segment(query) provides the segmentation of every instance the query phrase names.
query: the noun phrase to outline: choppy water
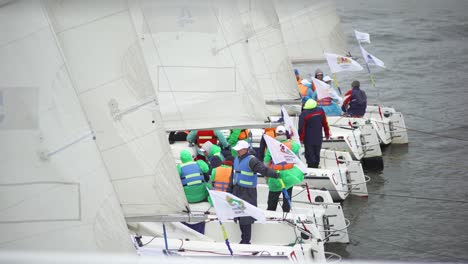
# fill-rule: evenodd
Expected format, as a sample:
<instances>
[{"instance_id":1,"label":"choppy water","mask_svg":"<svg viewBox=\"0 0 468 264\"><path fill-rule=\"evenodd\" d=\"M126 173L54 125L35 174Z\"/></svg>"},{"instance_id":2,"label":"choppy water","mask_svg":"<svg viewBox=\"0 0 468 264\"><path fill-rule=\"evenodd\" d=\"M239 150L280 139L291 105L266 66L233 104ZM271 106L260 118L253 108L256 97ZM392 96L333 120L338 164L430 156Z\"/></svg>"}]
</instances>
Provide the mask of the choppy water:
<instances>
[{"instance_id":1,"label":"choppy water","mask_svg":"<svg viewBox=\"0 0 468 264\"><path fill-rule=\"evenodd\" d=\"M385 170L381 173L368 172L372 179L368 185L369 195L367 200L350 197L344 203L345 216L352 221L349 229L351 241L350 245L337 245L327 248L349 259L418 261L468 262L468 88L468 1L460 0L372 0L337 0L337 7L352 55L360 58L360 54L352 29L371 33L371 44L364 44L367 51L383 60L388 68L384 70L373 68L377 89L370 88L370 82L365 73L342 74L338 76L346 91L352 79L360 79L371 103L382 103L393 106L404 114L409 133L410 142L409 146L391 146L384 150ZM303 72L313 72L316 65L297 65Z\"/></svg>"}]
</instances>

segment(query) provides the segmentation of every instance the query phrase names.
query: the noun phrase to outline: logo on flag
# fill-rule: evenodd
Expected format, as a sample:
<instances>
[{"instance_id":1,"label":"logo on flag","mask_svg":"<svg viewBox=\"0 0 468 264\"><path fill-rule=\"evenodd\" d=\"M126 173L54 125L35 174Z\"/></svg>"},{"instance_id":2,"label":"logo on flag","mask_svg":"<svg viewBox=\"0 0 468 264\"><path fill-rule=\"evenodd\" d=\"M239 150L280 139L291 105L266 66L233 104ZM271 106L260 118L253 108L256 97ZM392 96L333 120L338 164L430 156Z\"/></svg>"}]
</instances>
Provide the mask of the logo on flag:
<instances>
[{"instance_id":1,"label":"logo on flag","mask_svg":"<svg viewBox=\"0 0 468 264\"><path fill-rule=\"evenodd\" d=\"M329 53L324 53L324 55L328 63L330 69L332 73L335 73L343 71L359 71L363 70L363 67L358 63L351 58L335 54Z\"/></svg>"},{"instance_id":2,"label":"logo on flag","mask_svg":"<svg viewBox=\"0 0 468 264\"><path fill-rule=\"evenodd\" d=\"M246 208L243 201L238 199L233 198L228 196L226 196L226 200L230 206L231 206L236 209L239 209L241 211L245 210ZM241 213L243 212L239 212L237 213Z\"/></svg>"},{"instance_id":3,"label":"logo on flag","mask_svg":"<svg viewBox=\"0 0 468 264\"><path fill-rule=\"evenodd\" d=\"M213 190L208 190L210 196L217 216L220 221L223 221L237 217L241 217L250 216L254 218L260 222L265 222L266 220L263 210L260 209L243 200L236 196L226 192L217 191Z\"/></svg>"},{"instance_id":4,"label":"logo on flag","mask_svg":"<svg viewBox=\"0 0 468 264\"><path fill-rule=\"evenodd\" d=\"M352 62L351 59L350 59L346 57L344 57L338 56L337 59L337 64L350 64Z\"/></svg>"},{"instance_id":5,"label":"logo on flag","mask_svg":"<svg viewBox=\"0 0 468 264\"><path fill-rule=\"evenodd\" d=\"M385 68L384 62L379 59L366 51L362 46L360 46L361 52L363 57L368 65L376 65L380 67Z\"/></svg>"}]
</instances>

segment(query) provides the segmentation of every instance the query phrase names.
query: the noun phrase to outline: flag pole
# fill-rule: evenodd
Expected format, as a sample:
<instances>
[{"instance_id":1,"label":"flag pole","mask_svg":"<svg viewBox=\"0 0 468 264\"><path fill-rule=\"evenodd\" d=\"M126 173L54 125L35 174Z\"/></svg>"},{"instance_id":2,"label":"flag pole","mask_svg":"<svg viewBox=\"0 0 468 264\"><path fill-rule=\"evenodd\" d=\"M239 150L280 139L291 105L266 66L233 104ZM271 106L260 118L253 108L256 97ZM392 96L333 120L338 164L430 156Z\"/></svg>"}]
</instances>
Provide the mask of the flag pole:
<instances>
[{"instance_id":1,"label":"flag pole","mask_svg":"<svg viewBox=\"0 0 468 264\"><path fill-rule=\"evenodd\" d=\"M369 64L368 63L365 57L364 56L361 44L359 40L357 40L361 51L361 54L364 59L365 64L370 78L371 83L374 89L375 87L376 89L375 81L373 76L370 70Z\"/></svg>"},{"instance_id":2,"label":"flag pole","mask_svg":"<svg viewBox=\"0 0 468 264\"><path fill-rule=\"evenodd\" d=\"M223 238L225 241L225 243L231 255L232 257L233 255L233 251L231 247L230 248L230 244L228 238L227 233L223 224L221 221L222 220L219 220L219 224L220 224L222 230Z\"/></svg>"}]
</instances>

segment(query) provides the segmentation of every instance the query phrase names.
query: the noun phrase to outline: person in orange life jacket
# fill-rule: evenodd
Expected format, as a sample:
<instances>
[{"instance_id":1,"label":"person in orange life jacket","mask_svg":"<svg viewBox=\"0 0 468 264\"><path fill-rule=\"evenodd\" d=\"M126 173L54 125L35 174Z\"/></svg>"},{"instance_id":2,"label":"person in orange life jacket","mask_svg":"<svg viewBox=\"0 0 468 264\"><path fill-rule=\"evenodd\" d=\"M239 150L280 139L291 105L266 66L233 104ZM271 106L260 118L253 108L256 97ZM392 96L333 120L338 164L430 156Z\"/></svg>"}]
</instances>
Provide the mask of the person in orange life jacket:
<instances>
[{"instance_id":1,"label":"person in orange life jacket","mask_svg":"<svg viewBox=\"0 0 468 264\"><path fill-rule=\"evenodd\" d=\"M318 168L320 161L320 155L321 147L323 139L322 132L322 128L325 133L325 136L328 140L330 137L330 133L328 124L325 113L321 107L317 107L316 101L310 99L304 104L304 109L301 113L299 117L298 131L301 142L303 142L305 149L305 157L309 168Z\"/></svg>"},{"instance_id":2,"label":"person in orange life jacket","mask_svg":"<svg viewBox=\"0 0 468 264\"><path fill-rule=\"evenodd\" d=\"M292 163L276 164L273 162L270 151L267 149L264 159L264 163L271 168L280 172L280 176L284 183L287 191L290 197L292 197L292 192L293 186L303 181L304 177L303 172ZM281 182L277 179L272 178L268 178L267 181L269 187L268 204L267 210L276 211L277 206L279 199L281 193L283 188ZM291 150L294 154L299 155L300 148L300 144L287 138L286 134L286 130L284 126L278 126L276 129L276 140L282 143ZM283 193L283 201L282 206L283 212L290 212L290 205Z\"/></svg>"},{"instance_id":3,"label":"person in orange life jacket","mask_svg":"<svg viewBox=\"0 0 468 264\"><path fill-rule=\"evenodd\" d=\"M205 175L209 169L208 165L202 160L193 161L191 153L187 150L182 150L180 154L180 159L182 163L177 165L177 169L183 186L184 192L189 203L196 203L201 202L206 200L209 196L207 189L211 189L211 185L206 181ZM204 234L205 226L205 222L193 223L187 223L183 222L183 224L191 228L200 233Z\"/></svg>"},{"instance_id":4,"label":"person in orange life jacket","mask_svg":"<svg viewBox=\"0 0 468 264\"><path fill-rule=\"evenodd\" d=\"M331 79L329 76L325 76L323 80L323 81L329 85L328 94L328 96L321 99L316 100L318 106L322 107L322 108L327 116L340 116L342 113L340 106L337 103L333 97L339 97L331 86Z\"/></svg>"},{"instance_id":5,"label":"person in orange life jacket","mask_svg":"<svg viewBox=\"0 0 468 264\"><path fill-rule=\"evenodd\" d=\"M241 140L232 148L237 151L238 156L234 159L233 168L233 175L230 180L228 191L234 195L255 206L257 206L257 173L258 173L266 177L277 178L279 177L279 173L265 166L263 162L259 160L254 156L249 153L249 145L246 141ZM253 217L239 217L234 220L239 222L240 228L242 234L240 244L250 244L252 223L255 221Z\"/></svg>"},{"instance_id":6,"label":"person in orange life jacket","mask_svg":"<svg viewBox=\"0 0 468 264\"><path fill-rule=\"evenodd\" d=\"M266 142L263 136L264 135L262 135L258 150L256 155L259 160L263 161L264 159L265 154L266 150ZM273 138L277 137L276 136L276 129L275 127L271 127L269 128L264 128L264 134L265 134Z\"/></svg>"},{"instance_id":7,"label":"person in orange life jacket","mask_svg":"<svg viewBox=\"0 0 468 264\"><path fill-rule=\"evenodd\" d=\"M351 83L352 89L346 92L344 101L341 108L343 112L352 117L363 117L366 111L367 103L367 97L364 91L360 89L360 82L356 80Z\"/></svg>"},{"instance_id":8,"label":"person in orange life jacket","mask_svg":"<svg viewBox=\"0 0 468 264\"><path fill-rule=\"evenodd\" d=\"M214 168L219 166L226 160L221 152L221 148L217 145L212 144L211 141L206 141L201 147L206 158L210 166L210 168Z\"/></svg>"},{"instance_id":9,"label":"person in orange life jacket","mask_svg":"<svg viewBox=\"0 0 468 264\"><path fill-rule=\"evenodd\" d=\"M315 99L317 95L316 96L315 88L312 84L312 83L305 79L301 79L303 78L299 75L299 71L296 69L294 69L294 71L296 78L297 83L299 90L300 95L303 103L308 99L310 98Z\"/></svg>"},{"instance_id":10,"label":"person in orange life jacket","mask_svg":"<svg viewBox=\"0 0 468 264\"><path fill-rule=\"evenodd\" d=\"M195 145L198 154L197 159L205 159L205 155L201 149L201 147L205 142L209 141L214 144L218 144L223 148L228 147L229 145L226 139L220 130L192 130L187 136L187 140L191 145Z\"/></svg>"},{"instance_id":11,"label":"person in orange life jacket","mask_svg":"<svg viewBox=\"0 0 468 264\"><path fill-rule=\"evenodd\" d=\"M224 163L219 166L212 169L210 180L213 190L227 192L231 179L232 173L232 166L230 166L225 163Z\"/></svg>"}]
</instances>

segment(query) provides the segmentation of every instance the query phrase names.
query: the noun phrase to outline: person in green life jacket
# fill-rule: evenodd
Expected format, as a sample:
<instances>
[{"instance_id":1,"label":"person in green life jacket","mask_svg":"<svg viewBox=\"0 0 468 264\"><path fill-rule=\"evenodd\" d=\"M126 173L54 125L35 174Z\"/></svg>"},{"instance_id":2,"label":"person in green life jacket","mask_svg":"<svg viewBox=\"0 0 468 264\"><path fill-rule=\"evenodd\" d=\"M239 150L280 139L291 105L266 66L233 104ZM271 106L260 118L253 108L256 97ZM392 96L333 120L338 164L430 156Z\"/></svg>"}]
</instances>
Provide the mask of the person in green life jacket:
<instances>
[{"instance_id":1,"label":"person in green life jacket","mask_svg":"<svg viewBox=\"0 0 468 264\"><path fill-rule=\"evenodd\" d=\"M227 141L231 147L231 154L234 158L235 157L237 156L237 151L233 150L232 148L237 144L239 140L243 140L248 141L250 137L250 130L248 129L232 129L231 128L229 138L228 136Z\"/></svg>"},{"instance_id":2,"label":"person in green life jacket","mask_svg":"<svg viewBox=\"0 0 468 264\"><path fill-rule=\"evenodd\" d=\"M207 181L208 179L204 177L209 172L209 167L207 163L201 160L194 161L191 154L188 150L182 150L180 154L180 159L182 163L177 165L178 172L182 183L185 194L189 203L196 203L204 201L207 199L208 195L207 187L211 189L211 187Z\"/></svg>"},{"instance_id":3,"label":"person in green life jacket","mask_svg":"<svg viewBox=\"0 0 468 264\"><path fill-rule=\"evenodd\" d=\"M275 164L272 159L270 151L267 149L264 159L264 163L271 168L280 172L280 177L283 181L286 189L290 197L292 197L292 190L294 185L298 184L303 181L304 177L304 173L297 167L292 163L285 163ZM277 206L279 199L279 197L282 192L282 185L279 179L275 178L268 178L269 193L268 198L267 206L267 210L276 211ZM278 126L276 129L276 135L275 139L282 143L288 148L295 154L298 155L300 150L300 145L296 142L292 140L287 138L286 134L286 130L284 126ZM283 201L282 206L283 212L290 212L290 205L287 201L283 193Z\"/></svg>"},{"instance_id":4,"label":"person in green life jacket","mask_svg":"<svg viewBox=\"0 0 468 264\"><path fill-rule=\"evenodd\" d=\"M225 160L224 156L221 152L221 148L217 145L216 145L209 141L206 141L201 147L201 148L210 167L211 168L215 168L221 165Z\"/></svg>"},{"instance_id":5,"label":"person in green life jacket","mask_svg":"<svg viewBox=\"0 0 468 264\"><path fill-rule=\"evenodd\" d=\"M183 186L184 192L189 203L196 203L206 201L209 196L207 189L211 189L211 184L207 183L207 178L204 176L208 173L209 167L207 163L202 160L194 161L191 154L188 150L182 150L180 154L180 159L182 163L177 165L177 169ZM201 222L193 223L181 222L185 225L202 234L204 234L205 228L205 222Z\"/></svg>"}]
</instances>

